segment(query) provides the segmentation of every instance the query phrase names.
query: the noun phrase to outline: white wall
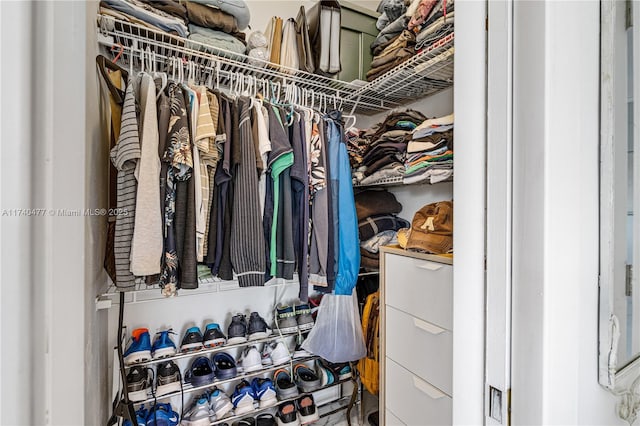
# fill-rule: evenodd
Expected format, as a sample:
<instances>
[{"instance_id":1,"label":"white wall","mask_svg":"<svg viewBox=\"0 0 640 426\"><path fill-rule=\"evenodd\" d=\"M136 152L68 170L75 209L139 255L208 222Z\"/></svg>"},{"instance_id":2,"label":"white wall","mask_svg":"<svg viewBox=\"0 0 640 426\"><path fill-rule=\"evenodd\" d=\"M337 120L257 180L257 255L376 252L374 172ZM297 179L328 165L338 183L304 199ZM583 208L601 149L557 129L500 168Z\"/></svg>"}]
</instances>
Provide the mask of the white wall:
<instances>
[{"instance_id":1,"label":"white wall","mask_svg":"<svg viewBox=\"0 0 640 426\"><path fill-rule=\"evenodd\" d=\"M514 8L514 211L512 417L513 424L580 424L607 425L624 424L615 416L615 399L598 385L597 363L598 275L598 217L599 17L599 2L516 2Z\"/></svg>"}]
</instances>

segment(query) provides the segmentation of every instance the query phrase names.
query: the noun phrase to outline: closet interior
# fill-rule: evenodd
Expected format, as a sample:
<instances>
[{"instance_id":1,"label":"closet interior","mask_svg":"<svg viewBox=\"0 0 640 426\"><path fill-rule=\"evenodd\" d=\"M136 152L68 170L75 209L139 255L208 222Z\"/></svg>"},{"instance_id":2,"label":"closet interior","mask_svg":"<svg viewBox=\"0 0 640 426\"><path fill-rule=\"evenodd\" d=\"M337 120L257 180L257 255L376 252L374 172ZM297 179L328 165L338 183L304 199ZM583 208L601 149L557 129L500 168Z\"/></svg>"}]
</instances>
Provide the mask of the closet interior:
<instances>
[{"instance_id":1,"label":"closet interior","mask_svg":"<svg viewBox=\"0 0 640 426\"><path fill-rule=\"evenodd\" d=\"M454 37L452 0L381 1L376 13L345 1L286 2L290 16L269 18L266 28L249 28L249 15L266 11L263 2L104 0L96 17L103 108L112 112L104 124L111 134L110 207L123 214L110 218L112 260L104 259L111 278L108 290L96 298L96 308L109 310L109 341L114 346L110 368L114 423L209 425L338 423L374 424L363 400L364 393L380 394L380 424L451 423L452 316L453 89ZM370 49L371 63L363 64L362 49ZM358 79L344 82L348 70L355 70ZM416 351L412 344L425 348L419 356L405 357ZM114 109L121 113L121 123L114 119ZM356 38L358 55L350 50ZM426 298L434 305L414 302Z\"/></svg>"}]
</instances>

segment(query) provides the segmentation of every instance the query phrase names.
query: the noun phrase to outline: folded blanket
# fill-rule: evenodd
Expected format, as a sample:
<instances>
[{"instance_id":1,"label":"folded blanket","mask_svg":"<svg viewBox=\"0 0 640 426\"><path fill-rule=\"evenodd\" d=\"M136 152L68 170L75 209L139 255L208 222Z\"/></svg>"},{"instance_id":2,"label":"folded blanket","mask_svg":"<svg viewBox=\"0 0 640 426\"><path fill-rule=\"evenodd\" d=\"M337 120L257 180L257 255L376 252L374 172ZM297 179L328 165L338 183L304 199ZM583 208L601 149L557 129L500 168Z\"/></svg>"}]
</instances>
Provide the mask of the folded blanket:
<instances>
[{"instance_id":1,"label":"folded blanket","mask_svg":"<svg viewBox=\"0 0 640 426\"><path fill-rule=\"evenodd\" d=\"M161 32L166 32L165 30L133 16L123 13L111 8L109 5L102 1L99 8L99 14L101 15L110 16L120 21L128 22L134 24L156 31ZM113 30L113 25L107 21L108 30ZM170 31L169 33L175 35L179 35L174 31Z\"/></svg>"},{"instance_id":2,"label":"folded blanket","mask_svg":"<svg viewBox=\"0 0 640 426\"><path fill-rule=\"evenodd\" d=\"M386 230L377 234L368 240L364 241L360 244L361 248L370 253L378 253L380 246L397 244L397 231L393 230Z\"/></svg>"},{"instance_id":3,"label":"folded blanket","mask_svg":"<svg viewBox=\"0 0 640 426\"><path fill-rule=\"evenodd\" d=\"M182 19L186 22L188 18L185 6L178 1L174 0L138 0L164 12Z\"/></svg>"},{"instance_id":4,"label":"folded blanket","mask_svg":"<svg viewBox=\"0 0 640 426\"><path fill-rule=\"evenodd\" d=\"M370 47L373 54L375 54L378 47L383 44L388 42L398 36L402 31L406 29L406 25L409 19L403 15L384 28L378 35Z\"/></svg>"},{"instance_id":5,"label":"folded blanket","mask_svg":"<svg viewBox=\"0 0 640 426\"><path fill-rule=\"evenodd\" d=\"M232 16L236 19L238 28L239 30L243 30L249 25L250 19L250 11L244 0L191 0L195 2L215 7Z\"/></svg>"},{"instance_id":6,"label":"folded blanket","mask_svg":"<svg viewBox=\"0 0 640 426\"><path fill-rule=\"evenodd\" d=\"M227 33L206 28L190 24L189 29L191 32L189 39L218 49L222 49L231 52L242 54L246 53L246 46L239 40L235 37ZM210 50L214 53L220 53L215 51L215 49L207 49L206 47L197 45L199 46L191 46L191 48L198 49ZM239 56L231 55L233 59L242 60L245 58Z\"/></svg>"},{"instance_id":7,"label":"folded blanket","mask_svg":"<svg viewBox=\"0 0 640 426\"><path fill-rule=\"evenodd\" d=\"M393 214L384 214L382 215L370 216L358 222L359 235L360 241L365 241L384 231L391 230L396 231L402 228L406 228L410 227L410 223L407 221Z\"/></svg>"},{"instance_id":8,"label":"folded blanket","mask_svg":"<svg viewBox=\"0 0 640 426\"><path fill-rule=\"evenodd\" d=\"M174 16L168 14L164 12L138 0L103 0L104 5L121 12L146 22L157 27L166 32L174 32L182 37L188 36L188 29L183 20Z\"/></svg>"},{"instance_id":9,"label":"folded blanket","mask_svg":"<svg viewBox=\"0 0 640 426\"><path fill-rule=\"evenodd\" d=\"M185 2L186 9L190 23L202 27L222 31L228 33L233 33L238 31L238 26L235 17L219 9L214 8L201 4L189 1Z\"/></svg>"}]
</instances>

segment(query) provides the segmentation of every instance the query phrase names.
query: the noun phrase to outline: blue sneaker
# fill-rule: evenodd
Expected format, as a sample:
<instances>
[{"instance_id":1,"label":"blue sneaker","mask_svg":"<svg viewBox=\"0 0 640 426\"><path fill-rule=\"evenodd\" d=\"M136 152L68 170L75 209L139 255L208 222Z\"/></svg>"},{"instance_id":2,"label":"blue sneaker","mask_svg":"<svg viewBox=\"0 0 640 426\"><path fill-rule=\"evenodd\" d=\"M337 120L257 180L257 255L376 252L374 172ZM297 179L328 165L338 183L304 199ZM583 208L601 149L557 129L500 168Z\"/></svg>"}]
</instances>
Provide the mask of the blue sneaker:
<instances>
[{"instance_id":1,"label":"blue sneaker","mask_svg":"<svg viewBox=\"0 0 640 426\"><path fill-rule=\"evenodd\" d=\"M271 406L276 405L278 401L277 402L276 392L274 384L272 380L268 378L254 378L251 383L251 386L254 392L254 394L259 401L259 405L261 409Z\"/></svg>"},{"instance_id":2,"label":"blue sneaker","mask_svg":"<svg viewBox=\"0 0 640 426\"><path fill-rule=\"evenodd\" d=\"M151 351L153 359L157 359L171 356L176 354L177 351L175 343L171 340L170 334L175 334L171 329L157 332Z\"/></svg>"},{"instance_id":3,"label":"blue sneaker","mask_svg":"<svg viewBox=\"0 0 640 426\"><path fill-rule=\"evenodd\" d=\"M254 410L254 402L256 397L252 388L246 380L242 380L241 382L236 385L234 392L231 398L235 411L234 410L235 415L242 415L250 412Z\"/></svg>"},{"instance_id":4,"label":"blue sneaker","mask_svg":"<svg viewBox=\"0 0 640 426\"><path fill-rule=\"evenodd\" d=\"M147 328L139 328L132 331L132 335L131 342L127 348L123 355L125 364L130 365L139 362L147 361L151 359L151 345L150 336Z\"/></svg>"},{"instance_id":5,"label":"blue sneaker","mask_svg":"<svg viewBox=\"0 0 640 426\"><path fill-rule=\"evenodd\" d=\"M178 414L172 410L170 403L158 403L150 410L146 418L146 426L177 426L179 418Z\"/></svg>"},{"instance_id":6,"label":"blue sneaker","mask_svg":"<svg viewBox=\"0 0 640 426\"><path fill-rule=\"evenodd\" d=\"M190 367L185 374L185 382L193 385L193 387L211 384L214 380L215 376L214 372L214 368L208 357L200 356L194 360Z\"/></svg>"},{"instance_id":7,"label":"blue sneaker","mask_svg":"<svg viewBox=\"0 0 640 426\"><path fill-rule=\"evenodd\" d=\"M135 426L146 426L146 418L148 414L147 410L146 409L143 404L136 412L136 421L137 425ZM128 419L123 422L123 426L132 426L130 421Z\"/></svg>"},{"instance_id":8,"label":"blue sneaker","mask_svg":"<svg viewBox=\"0 0 640 426\"><path fill-rule=\"evenodd\" d=\"M197 327L190 327L186 332L183 338L181 345L181 352L192 352L200 350L203 348L203 338L199 328Z\"/></svg>"},{"instance_id":9,"label":"blue sneaker","mask_svg":"<svg viewBox=\"0 0 640 426\"><path fill-rule=\"evenodd\" d=\"M219 324L215 323L211 323L206 325L203 341L204 347L207 348L215 347L224 345L226 342L226 338L220 328Z\"/></svg>"}]
</instances>

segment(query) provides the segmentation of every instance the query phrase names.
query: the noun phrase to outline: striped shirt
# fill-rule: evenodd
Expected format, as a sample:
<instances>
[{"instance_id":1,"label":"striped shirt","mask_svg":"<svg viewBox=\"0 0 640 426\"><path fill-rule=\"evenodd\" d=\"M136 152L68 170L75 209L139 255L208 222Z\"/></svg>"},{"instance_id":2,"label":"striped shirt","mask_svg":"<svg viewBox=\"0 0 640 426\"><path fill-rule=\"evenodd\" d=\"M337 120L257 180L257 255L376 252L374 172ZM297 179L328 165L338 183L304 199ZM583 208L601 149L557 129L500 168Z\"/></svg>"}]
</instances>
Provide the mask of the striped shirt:
<instances>
[{"instance_id":1,"label":"striped shirt","mask_svg":"<svg viewBox=\"0 0 640 426\"><path fill-rule=\"evenodd\" d=\"M131 246L134 229L137 186L137 182L134 174L137 163L141 155L136 108L132 80L130 79L126 90L122 113L121 130L117 143L110 153L112 163L117 170L117 189L116 203L119 211L127 212L116 217L114 252L116 268L116 285L121 288L133 288L135 281L135 277L130 270L130 262Z\"/></svg>"}]
</instances>

